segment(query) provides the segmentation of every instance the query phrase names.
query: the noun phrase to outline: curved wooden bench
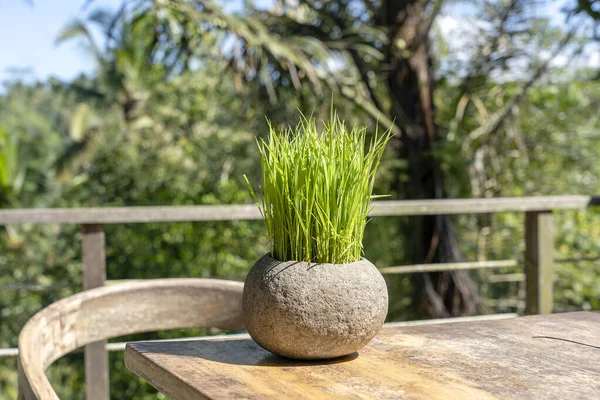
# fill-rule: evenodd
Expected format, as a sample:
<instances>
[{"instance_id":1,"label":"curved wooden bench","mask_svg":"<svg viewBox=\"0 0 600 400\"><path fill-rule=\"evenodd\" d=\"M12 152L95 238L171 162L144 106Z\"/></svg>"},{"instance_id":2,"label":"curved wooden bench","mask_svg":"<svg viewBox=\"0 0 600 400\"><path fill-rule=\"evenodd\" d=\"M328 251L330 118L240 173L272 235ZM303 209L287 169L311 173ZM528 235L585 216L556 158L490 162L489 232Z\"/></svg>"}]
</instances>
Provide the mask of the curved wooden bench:
<instances>
[{"instance_id":1,"label":"curved wooden bench","mask_svg":"<svg viewBox=\"0 0 600 400\"><path fill-rule=\"evenodd\" d=\"M239 330L244 328L241 303L243 284L239 282L205 279L160 279L111 285L79 293L61 300L41 310L26 323L19 336L19 399L58 400L44 372L55 360L80 347L105 339L142 332L186 328L205 328L210 327Z\"/></svg>"}]
</instances>

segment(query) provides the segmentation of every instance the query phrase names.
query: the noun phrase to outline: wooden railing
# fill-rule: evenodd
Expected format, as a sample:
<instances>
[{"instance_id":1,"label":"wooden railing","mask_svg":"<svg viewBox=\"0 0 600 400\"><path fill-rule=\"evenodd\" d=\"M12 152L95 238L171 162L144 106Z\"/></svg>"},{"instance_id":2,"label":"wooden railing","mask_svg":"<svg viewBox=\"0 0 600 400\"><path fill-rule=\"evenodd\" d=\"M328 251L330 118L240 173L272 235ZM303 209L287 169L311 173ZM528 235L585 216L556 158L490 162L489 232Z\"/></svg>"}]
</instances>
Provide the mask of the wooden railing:
<instances>
[{"instance_id":1,"label":"wooden railing","mask_svg":"<svg viewBox=\"0 0 600 400\"><path fill-rule=\"evenodd\" d=\"M406 201L376 201L371 216L398 216L452 214L473 214L507 212L525 212L525 265L524 270L526 281L526 313L551 313L553 302L553 250L554 246L553 211L581 209L594 205L600 205L600 196L573 196L531 197L480 199L461 199ZM19 224L78 224L82 228L83 284L85 290L106 284L106 269L104 224L148 223L153 222L255 220L262 218L254 205L225 205L221 206L184 206L52 209L17 209L0 211L0 225ZM107 343L103 341L85 347L86 399L107 399L109 394ZM519 265L513 260L498 260L447 264L429 264L381 268L382 273L389 274L485 268L513 267ZM31 285L31 290L40 290L36 285Z\"/></svg>"}]
</instances>

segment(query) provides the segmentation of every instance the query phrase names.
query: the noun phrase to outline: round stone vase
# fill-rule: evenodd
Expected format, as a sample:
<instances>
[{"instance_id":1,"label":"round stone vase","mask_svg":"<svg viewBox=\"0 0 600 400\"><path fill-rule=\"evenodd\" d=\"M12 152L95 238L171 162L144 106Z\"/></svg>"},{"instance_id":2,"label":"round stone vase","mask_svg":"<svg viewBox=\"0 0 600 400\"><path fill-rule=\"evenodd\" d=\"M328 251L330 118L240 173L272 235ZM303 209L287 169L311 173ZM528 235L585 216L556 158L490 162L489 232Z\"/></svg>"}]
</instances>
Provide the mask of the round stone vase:
<instances>
[{"instance_id":1,"label":"round stone vase","mask_svg":"<svg viewBox=\"0 0 600 400\"><path fill-rule=\"evenodd\" d=\"M243 304L248 332L257 344L275 354L296 359L329 359L351 354L362 348L378 333L384 322L388 308L388 295L386 283L377 268L367 260L344 264L332 264L291 261L281 262L274 259L269 255L265 255L254 265L246 278L243 295Z\"/></svg>"}]
</instances>

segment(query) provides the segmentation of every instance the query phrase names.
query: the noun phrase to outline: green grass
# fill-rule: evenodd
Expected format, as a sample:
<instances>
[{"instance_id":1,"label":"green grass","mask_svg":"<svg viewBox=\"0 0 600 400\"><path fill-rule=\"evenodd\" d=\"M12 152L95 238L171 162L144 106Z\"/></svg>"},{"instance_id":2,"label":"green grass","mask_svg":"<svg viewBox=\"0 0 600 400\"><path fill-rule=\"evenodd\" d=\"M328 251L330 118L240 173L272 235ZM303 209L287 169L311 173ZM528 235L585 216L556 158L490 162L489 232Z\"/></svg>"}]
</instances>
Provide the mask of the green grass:
<instances>
[{"instance_id":1,"label":"green grass","mask_svg":"<svg viewBox=\"0 0 600 400\"><path fill-rule=\"evenodd\" d=\"M272 256L281 261L291 260L324 263L345 263L358 261L363 253L362 241L369 211L376 171L387 143L391 136L390 132L367 139L366 127L353 127L349 130L333 111L331 118L319 133L315 119L302 116L296 128L277 131L271 126L268 141L260 140L258 145L262 158L262 176L263 184L260 191L261 198L260 203L249 182L249 188L261 211L271 240Z\"/></svg>"}]
</instances>

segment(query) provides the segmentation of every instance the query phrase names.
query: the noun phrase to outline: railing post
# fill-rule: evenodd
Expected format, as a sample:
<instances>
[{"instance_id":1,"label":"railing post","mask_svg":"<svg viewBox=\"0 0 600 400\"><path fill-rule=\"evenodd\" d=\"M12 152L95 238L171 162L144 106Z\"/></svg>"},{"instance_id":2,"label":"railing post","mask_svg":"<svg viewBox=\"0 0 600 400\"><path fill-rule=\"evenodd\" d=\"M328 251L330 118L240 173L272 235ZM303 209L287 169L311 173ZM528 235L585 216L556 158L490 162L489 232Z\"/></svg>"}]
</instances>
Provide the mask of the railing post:
<instances>
[{"instance_id":1,"label":"railing post","mask_svg":"<svg viewBox=\"0 0 600 400\"><path fill-rule=\"evenodd\" d=\"M552 313L553 307L553 281L554 235L553 216L551 211L534 211L525 213L525 263L526 285L526 305L525 312L528 314L547 314Z\"/></svg>"},{"instance_id":2,"label":"railing post","mask_svg":"<svg viewBox=\"0 0 600 400\"><path fill-rule=\"evenodd\" d=\"M84 291L105 285L106 275L105 237L102 225L92 225L85 224L81 225L82 239L83 275ZM109 400L109 392L108 355L106 348L107 340L103 340L86 346L84 352L85 368L86 400Z\"/></svg>"}]
</instances>

